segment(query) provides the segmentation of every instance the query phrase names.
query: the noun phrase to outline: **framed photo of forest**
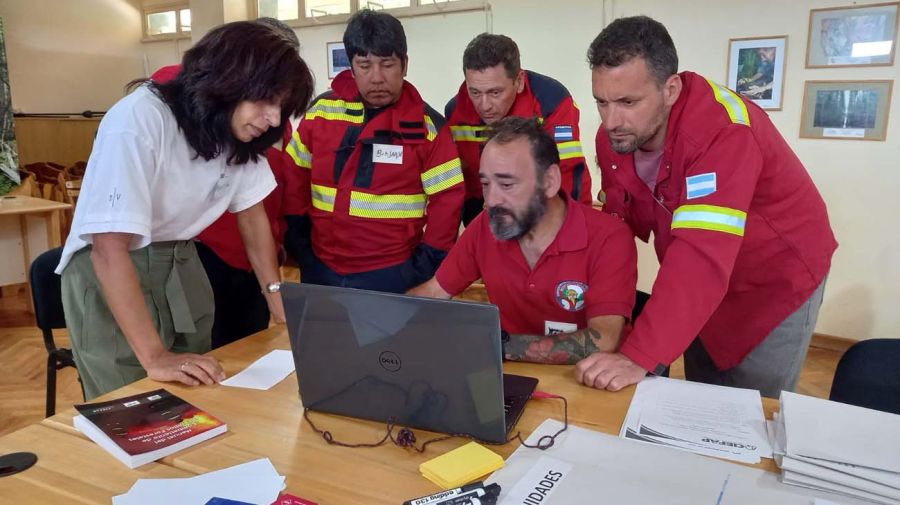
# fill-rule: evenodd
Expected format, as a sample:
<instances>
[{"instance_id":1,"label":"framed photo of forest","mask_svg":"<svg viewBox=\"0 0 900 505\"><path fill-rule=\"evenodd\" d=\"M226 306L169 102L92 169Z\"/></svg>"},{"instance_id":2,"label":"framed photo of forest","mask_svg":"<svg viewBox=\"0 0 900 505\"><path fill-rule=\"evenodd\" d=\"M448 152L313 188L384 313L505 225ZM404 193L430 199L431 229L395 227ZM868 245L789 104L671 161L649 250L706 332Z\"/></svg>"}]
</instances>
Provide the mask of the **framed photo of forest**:
<instances>
[{"instance_id":1,"label":"framed photo of forest","mask_svg":"<svg viewBox=\"0 0 900 505\"><path fill-rule=\"evenodd\" d=\"M805 138L822 138L856 140L885 141L892 92L893 80L870 80L866 81L806 81L805 86L800 137Z\"/></svg>"},{"instance_id":2,"label":"framed photo of forest","mask_svg":"<svg viewBox=\"0 0 900 505\"><path fill-rule=\"evenodd\" d=\"M750 99L763 108L769 110L781 110L783 97L787 42L787 36L774 36L770 37L761 37L730 39L729 44L728 75L727 86L743 96Z\"/></svg>"}]
</instances>

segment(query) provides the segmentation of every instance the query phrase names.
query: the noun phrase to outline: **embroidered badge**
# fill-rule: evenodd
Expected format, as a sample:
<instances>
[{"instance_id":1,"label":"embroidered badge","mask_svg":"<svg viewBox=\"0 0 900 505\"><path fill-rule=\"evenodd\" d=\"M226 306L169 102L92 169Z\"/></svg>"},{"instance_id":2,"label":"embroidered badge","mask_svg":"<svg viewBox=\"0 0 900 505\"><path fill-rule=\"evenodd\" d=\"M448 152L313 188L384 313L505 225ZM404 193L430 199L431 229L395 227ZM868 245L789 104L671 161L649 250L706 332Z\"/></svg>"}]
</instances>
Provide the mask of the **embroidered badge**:
<instances>
[{"instance_id":1,"label":"embroidered badge","mask_svg":"<svg viewBox=\"0 0 900 505\"><path fill-rule=\"evenodd\" d=\"M567 311L574 312L582 309L584 304L584 298L588 288L586 284L576 281L562 281L557 286L555 292L557 301L560 306Z\"/></svg>"},{"instance_id":2,"label":"embroidered badge","mask_svg":"<svg viewBox=\"0 0 900 505\"><path fill-rule=\"evenodd\" d=\"M715 193L716 189L716 173L713 172L687 177L686 180L686 198L691 199L703 197Z\"/></svg>"},{"instance_id":3,"label":"embroidered badge","mask_svg":"<svg viewBox=\"0 0 900 505\"><path fill-rule=\"evenodd\" d=\"M569 125L560 125L554 127L554 139L557 141L569 141L574 139L573 127Z\"/></svg>"}]
</instances>

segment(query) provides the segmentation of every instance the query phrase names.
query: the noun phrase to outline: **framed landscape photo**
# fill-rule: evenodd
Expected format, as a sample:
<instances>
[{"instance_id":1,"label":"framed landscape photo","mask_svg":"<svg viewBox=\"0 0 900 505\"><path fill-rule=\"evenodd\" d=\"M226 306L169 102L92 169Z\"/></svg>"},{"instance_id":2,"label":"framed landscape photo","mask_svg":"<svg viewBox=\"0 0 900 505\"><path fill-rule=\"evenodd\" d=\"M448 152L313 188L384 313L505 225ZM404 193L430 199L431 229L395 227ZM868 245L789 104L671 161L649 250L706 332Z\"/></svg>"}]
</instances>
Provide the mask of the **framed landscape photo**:
<instances>
[{"instance_id":1,"label":"framed landscape photo","mask_svg":"<svg viewBox=\"0 0 900 505\"><path fill-rule=\"evenodd\" d=\"M806 64L807 68L853 66L890 66L894 61L898 22L898 9L900 2L886 3L823 9L810 10Z\"/></svg>"},{"instance_id":2,"label":"framed landscape photo","mask_svg":"<svg viewBox=\"0 0 900 505\"><path fill-rule=\"evenodd\" d=\"M328 74L329 78L334 78L342 71L350 68L350 63L343 42L327 42L327 54Z\"/></svg>"},{"instance_id":3,"label":"framed landscape photo","mask_svg":"<svg viewBox=\"0 0 900 505\"><path fill-rule=\"evenodd\" d=\"M781 110L783 96L787 41L787 36L773 36L771 37L738 38L729 40L729 52L727 86L743 96L750 99L763 108L769 110Z\"/></svg>"},{"instance_id":4,"label":"framed landscape photo","mask_svg":"<svg viewBox=\"0 0 900 505\"><path fill-rule=\"evenodd\" d=\"M890 107L893 80L871 80L869 81L806 81L805 86L801 125L800 138L823 138L885 141Z\"/></svg>"}]
</instances>

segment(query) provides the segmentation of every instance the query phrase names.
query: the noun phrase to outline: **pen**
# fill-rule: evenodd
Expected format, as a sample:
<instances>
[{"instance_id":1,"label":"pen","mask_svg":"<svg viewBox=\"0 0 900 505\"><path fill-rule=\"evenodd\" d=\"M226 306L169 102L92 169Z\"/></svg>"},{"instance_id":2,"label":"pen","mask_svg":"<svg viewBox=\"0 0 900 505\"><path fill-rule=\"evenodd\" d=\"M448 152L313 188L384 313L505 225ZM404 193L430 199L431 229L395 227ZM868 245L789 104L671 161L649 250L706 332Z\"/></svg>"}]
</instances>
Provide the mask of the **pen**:
<instances>
[{"instance_id":1,"label":"pen","mask_svg":"<svg viewBox=\"0 0 900 505\"><path fill-rule=\"evenodd\" d=\"M434 503L434 505L491 505L495 503L500 491L500 485L495 483L484 487L484 488L471 491Z\"/></svg>"},{"instance_id":2,"label":"pen","mask_svg":"<svg viewBox=\"0 0 900 505\"><path fill-rule=\"evenodd\" d=\"M474 490L482 490L484 486L482 481L478 481L460 487L417 498L404 502L403 505L425 505L436 504L444 500L450 499L452 498Z\"/></svg>"}]
</instances>

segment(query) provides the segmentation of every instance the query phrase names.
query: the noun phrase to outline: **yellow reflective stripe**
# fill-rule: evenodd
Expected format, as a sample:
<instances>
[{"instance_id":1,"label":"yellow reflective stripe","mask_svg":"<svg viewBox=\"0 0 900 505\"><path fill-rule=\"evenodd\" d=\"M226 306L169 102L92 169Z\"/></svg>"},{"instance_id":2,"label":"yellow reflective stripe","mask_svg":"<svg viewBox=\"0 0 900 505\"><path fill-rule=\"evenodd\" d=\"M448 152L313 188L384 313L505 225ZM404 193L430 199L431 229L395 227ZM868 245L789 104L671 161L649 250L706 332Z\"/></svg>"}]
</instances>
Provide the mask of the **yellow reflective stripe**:
<instances>
[{"instance_id":1,"label":"yellow reflective stripe","mask_svg":"<svg viewBox=\"0 0 900 505\"><path fill-rule=\"evenodd\" d=\"M461 125L459 126L451 126L450 128L453 139L457 142L481 142L485 139L483 133L489 127L485 126L473 126Z\"/></svg>"},{"instance_id":2,"label":"yellow reflective stripe","mask_svg":"<svg viewBox=\"0 0 900 505\"><path fill-rule=\"evenodd\" d=\"M397 194L380 195L351 191L351 196L349 212L350 216L386 219L409 218L419 218L424 216L427 198L425 194L415 194L411 195Z\"/></svg>"},{"instance_id":3,"label":"yellow reflective stripe","mask_svg":"<svg viewBox=\"0 0 900 505\"><path fill-rule=\"evenodd\" d=\"M698 229L723 232L740 236L744 236L746 220L746 213L736 209L710 205L684 205L675 210L673 218L671 229Z\"/></svg>"},{"instance_id":4,"label":"yellow reflective stripe","mask_svg":"<svg viewBox=\"0 0 900 505\"><path fill-rule=\"evenodd\" d=\"M427 130L427 141L433 141L437 137L438 131L436 127L431 118L427 115L425 115L424 120Z\"/></svg>"},{"instance_id":5,"label":"yellow reflective stripe","mask_svg":"<svg viewBox=\"0 0 900 505\"><path fill-rule=\"evenodd\" d=\"M561 160L569 159L583 156L582 146L580 141L570 141L566 142L558 143L557 146Z\"/></svg>"},{"instance_id":6,"label":"yellow reflective stripe","mask_svg":"<svg viewBox=\"0 0 900 505\"><path fill-rule=\"evenodd\" d=\"M299 132L295 131L290 142L287 147L286 151L298 166L305 168L311 168L312 164L312 155L309 149L304 145L300 139Z\"/></svg>"},{"instance_id":7,"label":"yellow reflective stripe","mask_svg":"<svg viewBox=\"0 0 900 505\"><path fill-rule=\"evenodd\" d=\"M311 185L312 205L317 209L328 212L334 212L334 206L337 189L330 187L313 184Z\"/></svg>"},{"instance_id":8,"label":"yellow reflective stripe","mask_svg":"<svg viewBox=\"0 0 900 505\"><path fill-rule=\"evenodd\" d=\"M345 121L358 124L362 124L364 119L364 107L362 102L348 102L343 100L325 99L320 99L306 112L304 119L311 120L309 119L322 118L328 120L334 120Z\"/></svg>"},{"instance_id":9,"label":"yellow reflective stripe","mask_svg":"<svg viewBox=\"0 0 900 505\"><path fill-rule=\"evenodd\" d=\"M737 94L727 88L707 79L708 84L710 85L717 101L725 108L732 122L745 125L750 127L750 120L746 105Z\"/></svg>"},{"instance_id":10,"label":"yellow reflective stripe","mask_svg":"<svg viewBox=\"0 0 900 505\"><path fill-rule=\"evenodd\" d=\"M421 174L421 178L424 190L427 195L432 195L463 182L463 175L460 158L454 158L446 162L436 166Z\"/></svg>"}]
</instances>

